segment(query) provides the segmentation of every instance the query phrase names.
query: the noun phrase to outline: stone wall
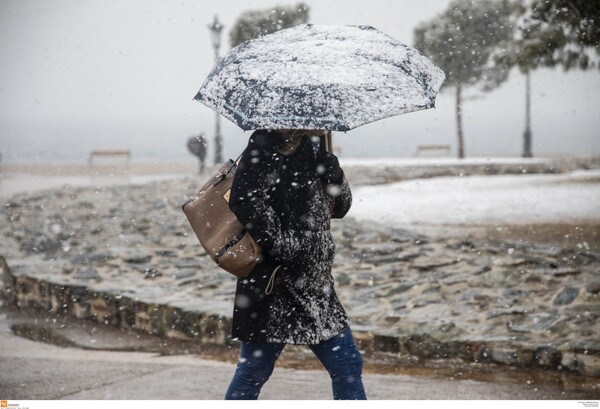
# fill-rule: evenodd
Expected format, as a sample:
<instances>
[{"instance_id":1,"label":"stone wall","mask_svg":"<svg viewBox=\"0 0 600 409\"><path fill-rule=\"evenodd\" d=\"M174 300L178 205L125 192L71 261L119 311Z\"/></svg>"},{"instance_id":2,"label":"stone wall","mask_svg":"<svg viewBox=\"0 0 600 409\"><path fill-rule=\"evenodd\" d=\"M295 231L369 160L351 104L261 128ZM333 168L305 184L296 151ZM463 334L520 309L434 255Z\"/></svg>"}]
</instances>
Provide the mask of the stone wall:
<instances>
[{"instance_id":1,"label":"stone wall","mask_svg":"<svg viewBox=\"0 0 600 409\"><path fill-rule=\"evenodd\" d=\"M3 296L11 306L22 309L32 309L94 321L119 328L141 331L148 334L180 340L192 340L203 345L232 345L229 335L231 322L230 318L214 314L204 314L185 310L164 304L152 304L122 296L104 292L95 291L83 286L54 283L25 275L13 276L4 258L0 256L0 266L4 284ZM574 345L571 350L562 350L549 346L529 346L504 340L492 341L473 341L449 340L441 341L427 334L386 335L358 329L354 333L359 346L365 353L382 352L398 357L415 357L419 359L460 359L466 362L494 363L520 367L537 367L547 369L563 369L591 376L600 376L600 347L590 351L588 344Z\"/></svg>"},{"instance_id":2,"label":"stone wall","mask_svg":"<svg viewBox=\"0 0 600 409\"><path fill-rule=\"evenodd\" d=\"M56 283L24 275L16 276L12 274L3 257L0 257L0 265L2 265L3 280L5 284L3 296L9 305L20 309L39 310L59 315L91 320L118 328L141 331L148 334L176 339L194 340L204 344L214 344L223 345L231 343L228 337L231 319L213 314L199 314L164 304L152 304L115 294L92 290L84 286Z\"/></svg>"}]
</instances>

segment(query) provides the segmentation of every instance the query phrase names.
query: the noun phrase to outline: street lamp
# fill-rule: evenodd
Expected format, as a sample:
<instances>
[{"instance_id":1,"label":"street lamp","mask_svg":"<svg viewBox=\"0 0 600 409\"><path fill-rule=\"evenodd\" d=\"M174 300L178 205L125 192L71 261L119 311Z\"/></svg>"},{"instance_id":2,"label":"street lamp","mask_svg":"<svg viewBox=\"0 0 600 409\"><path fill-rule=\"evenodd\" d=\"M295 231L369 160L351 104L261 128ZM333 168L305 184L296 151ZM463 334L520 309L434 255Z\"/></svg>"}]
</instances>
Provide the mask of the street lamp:
<instances>
[{"instance_id":1,"label":"street lamp","mask_svg":"<svg viewBox=\"0 0 600 409\"><path fill-rule=\"evenodd\" d=\"M219 23L217 15L215 15L213 23L208 26L211 34L212 42L215 52L215 63L219 57L219 50L221 43L221 32L223 28L223 24ZM222 140L220 128L220 117L219 113L216 113L215 145L215 164L219 164L223 161L222 158Z\"/></svg>"}]
</instances>

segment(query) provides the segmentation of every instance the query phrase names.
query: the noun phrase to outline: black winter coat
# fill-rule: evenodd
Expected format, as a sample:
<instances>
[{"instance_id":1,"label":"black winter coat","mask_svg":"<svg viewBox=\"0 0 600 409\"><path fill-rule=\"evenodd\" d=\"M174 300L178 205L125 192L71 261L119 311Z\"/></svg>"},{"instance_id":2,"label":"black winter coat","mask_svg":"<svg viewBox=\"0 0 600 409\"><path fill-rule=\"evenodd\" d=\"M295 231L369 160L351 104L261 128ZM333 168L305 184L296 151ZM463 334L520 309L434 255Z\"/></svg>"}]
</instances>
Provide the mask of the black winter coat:
<instances>
[{"instance_id":1,"label":"black winter coat","mask_svg":"<svg viewBox=\"0 0 600 409\"><path fill-rule=\"evenodd\" d=\"M316 169L318 165L311 141L306 136L292 155L283 155L276 149L280 135L275 131L255 131L251 137L247 147L242 155L234 178L230 200L230 208L262 248L265 256L248 277L238 279L233 316L232 338L247 341L298 344L316 344L333 337L348 327L350 322L334 290L334 282L331 272L335 249L330 229L330 217L342 218L351 206L351 191L344 176L335 199L326 193ZM273 275L276 266L281 266Z\"/></svg>"}]
</instances>

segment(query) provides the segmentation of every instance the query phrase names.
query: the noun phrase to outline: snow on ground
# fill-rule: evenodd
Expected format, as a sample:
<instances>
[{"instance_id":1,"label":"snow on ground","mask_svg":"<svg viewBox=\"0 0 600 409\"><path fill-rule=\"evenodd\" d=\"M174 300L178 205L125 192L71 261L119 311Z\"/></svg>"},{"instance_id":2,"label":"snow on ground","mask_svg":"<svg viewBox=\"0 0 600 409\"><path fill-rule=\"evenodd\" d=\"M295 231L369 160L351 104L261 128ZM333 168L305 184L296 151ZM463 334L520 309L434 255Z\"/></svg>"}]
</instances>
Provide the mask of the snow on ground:
<instances>
[{"instance_id":1,"label":"snow on ground","mask_svg":"<svg viewBox=\"0 0 600 409\"><path fill-rule=\"evenodd\" d=\"M162 175L158 174L154 175L129 175L107 176L72 175L54 176L43 176L27 174L12 174L8 175L0 175L0 198L8 197L13 194L26 191L31 192L68 186L73 187L96 186L96 187L146 183L157 180L162 180L181 177L181 175L171 174Z\"/></svg>"},{"instance_id":2,"label":"snow on ground","mask_svg":"<svg viewBox=\"0 0 600 409\"><path fill-rule=\"evenodd\" d=\"M582 224L586 222L600 223L600 170L555 174L531 174L457 177L439 177L428 179L414 179L388 185L358 186L353 188L354 201L349 215L360 219L378 221L395 226L456 225L466 224L477 225L555 223ZM19 173L0 174L0 199L18 192L61 187L67 184L73 186L105 186L117 184L144 183L148 181L181 177L177 172L160 174L165 166L159 166L151 172L137 175L105 176L91 176L83 174L72 174L56 176ZM461 160L454 158L417 158L341 159L341 166L367 166L377 171L378 167L401 167L506 164L526 164L552 162L546 158L469 158Z\"/></svg>"},{"instance_id":3,"label":"snow on ground","mask_svg":"<svg viewBox=\"0 0 600 409\"><path fill-rule=\"evenodd\" d=\"M418 179L385 185L357 187L353 189L353 205L348 215L358 219L375 221L393 226L402 227L409 225L446 225L475 224L488 225L511 224L557 223L578 224L600 222L600 169L591 171L579 171L563 174L519 175L453 177L442 177L430 179Z\"/></svg>"}]
</instances>

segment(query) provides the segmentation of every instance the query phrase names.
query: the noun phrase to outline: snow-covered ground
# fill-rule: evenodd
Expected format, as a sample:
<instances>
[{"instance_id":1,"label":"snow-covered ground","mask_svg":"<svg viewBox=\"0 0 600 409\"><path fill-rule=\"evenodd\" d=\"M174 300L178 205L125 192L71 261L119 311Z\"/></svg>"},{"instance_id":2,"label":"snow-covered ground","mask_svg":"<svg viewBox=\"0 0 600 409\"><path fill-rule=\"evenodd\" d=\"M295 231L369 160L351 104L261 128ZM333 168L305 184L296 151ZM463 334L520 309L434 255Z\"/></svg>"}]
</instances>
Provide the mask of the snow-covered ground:
<instances>
[{"instance_id":1,"label":"snow-covered ground","mask_svg":"<svg viewBox=\"0 0 600 409\"><path fill-rule=\"evenodd\" d=\"M589 222L600 223L600 170L554 174L525 174L488 176L438 177L427 179L413 179L398 183L370 186L355 186L353 190L354 200L349 215L362 220L372 220L399 227L454 225L490 225L549 223L584 224ZM67 172L63 174L45 173L19 173L7 172L0 175L0 197L6 197L18 192L62 187L66 184L73 186L105 186L117 184L134 184L193 175L196 164L184 170L159 165L129 174L93 176L85 166L83 172ZM342 167L370 167L376 174L379 167L409 167L430 166L451 167L455 165L513 165L552 162L547 158L469 158L461 160L454 158L421 158L362 159L340 159ZM213 171L207 169L206 177Z\"/></svg>"},{"instance_id":2,"label":"snow-covered ground","mask_svg":"<svg viewBox=\"0 0 600 409\"><path fill-rule=\"evenodd\" d=\"M0 198L8 197L13 194L26 191L31 192L48 189L59 188L66 186L75 187L94 186L99 187L106 186L148 183L152 181L182 177L180 175L173 174L139 175L103 176L75 175L51 176L43 176L27 174L12 174L0 177Z\"/></svg>"},{"instance_id":3,"label":"snow-covered ground","mask_svg":"<svg viewBox=\"0 0 600 409\"><path fill-rule=\"evenodd\" d=\"M422 156L424 157L377 158L340 158L340 163L342 167L355 166L382 167L390 167L429 166L453 166L498 165L511 165L524 164L522 165L551 163L553 159L547 158L532 158L510 157L473 157L460 159L453 157Z\"/></svg>"},{"instance_id":4,"label":"snow-covered ground","mask_svg":"<svg viewBox=\"0 0 600 409\"><path fill-rule=\"evenodd\" d=\"M563 174L519 175L453 177L441 177L429 179L418 179L385 185L367 186L353 188L354 201L349 215L362 220L372 220L392 226L405 227L412 225L491 225L514 224L555 223L579 224L600 222L600 169L591 171L579 171Z\"/></svg>"}]
</instances>

